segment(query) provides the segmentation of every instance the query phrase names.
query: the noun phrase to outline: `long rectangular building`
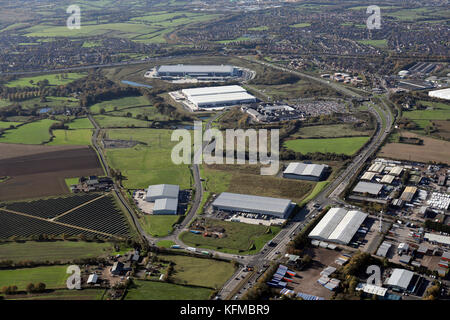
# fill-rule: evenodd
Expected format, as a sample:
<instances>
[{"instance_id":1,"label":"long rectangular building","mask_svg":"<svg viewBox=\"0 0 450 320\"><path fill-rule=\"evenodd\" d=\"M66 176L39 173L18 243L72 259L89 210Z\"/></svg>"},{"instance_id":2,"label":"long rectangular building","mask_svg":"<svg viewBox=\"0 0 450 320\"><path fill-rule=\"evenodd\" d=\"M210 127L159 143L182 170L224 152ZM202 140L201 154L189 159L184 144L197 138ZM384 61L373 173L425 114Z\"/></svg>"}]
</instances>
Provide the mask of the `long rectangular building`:
<instances>
[{"instance_id":1,"label":"long rectangular building","mask_svg":"<svg viewBox=\"0 0 450 320\"><path fill-rule=\"evenodd\" d=\"M316 181L321 180L324 175L326 170L328 167L327 165L311 164L301 163L293 162L295 163L290 163L286 169L283 173L283 177L293 179Z\"/></svg>"},{"instance_id":2,"label":"long rectangular building","mask_svg":"<svg viewBox=\"0 0 450 320\"><path fill-rule=\"evenodd\" d=\"M162 76L183 77L187 76L194 77L230 77L236 75L236 68L230 65L187 65L180 64L176 65L163 65L157 68L157 76L162 77Z\"/></svg>"},{"instance_id":3,"label":"long rectangular building","mask_svg":"<svg viewBox=\"0 0 450 320\"><path fill-rule=\"evenodd\" d=\"M265 214L279 218L286 219L289 215L295 205L291 200L285 199L248 195L224 192L223 192L212 203L214 209L219 210L237 212L243 212Z\"/></svg>"},{"instance_id":4,"label":"long rectangular building","mask_svg":"<svg viewBox=\"0 0 450 320\"><path fill-rule=\"evenodd\" d=\"M349 211L343 208L331 208L327 213L309 234L308 237L313 239L332 242L346 245L349 243L360 227L368 215L357 210Z\"/></svg>"},{"instance_id":5,"label":"long rectangular building","mask_svg":"<svg viewBox=\"0 0 450 320\"><path fill-rule=\"evenodd\" d=\"M229 85L231 86L226 86L204 87L200 88L184 89L180 92L193 104L198 108L205 107L215 107L231 105L235 105L245 103L250 103L258 101L253 95L248 94L246 90L240 86L236 85Z\"/></svg>"}]
</instances>

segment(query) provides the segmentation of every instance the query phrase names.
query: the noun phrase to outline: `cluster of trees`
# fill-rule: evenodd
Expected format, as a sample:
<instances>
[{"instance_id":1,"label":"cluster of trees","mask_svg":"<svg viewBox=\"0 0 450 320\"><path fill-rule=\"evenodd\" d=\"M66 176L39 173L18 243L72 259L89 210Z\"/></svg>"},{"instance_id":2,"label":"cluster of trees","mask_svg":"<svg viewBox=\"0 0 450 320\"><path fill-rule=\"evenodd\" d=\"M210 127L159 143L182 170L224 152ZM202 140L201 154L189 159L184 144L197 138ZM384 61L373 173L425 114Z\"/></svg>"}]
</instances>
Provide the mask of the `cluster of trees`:
<instances>
[{"instance_id":1,"label":"cluster of trees","mask_svg":"<svg viewBox=\"0 0 450 320\"><path fill-rule=\"evenodd\" d=\"M296 160L303 161L301 160L324 161L338 161L343 162L351 159L351 156L343 154L329 153L324 153L318 152L303 154L299 152L295 152L291 150L285 149L280 150L280 159L288 161L291 160Z\"/></svg>"},{"instance_id":2,"label":"cluster of trees","mask_svg":"<svg viewBox=\"0 0 450 320\"><path fill-rule=\"evenodd\" d=\"M435 222L427 219L426 221L425 219L424 226L425 228L437 231L448 233L450 233L450 226L439 222Z\"/></svg>"},{"instance_id":3,"label":"cluster of trees","mask_svg":"<svg viewBox=\"0 0 450 320\"><path fill-rule=\"evenodd\" d=\"M45 283L44 283L41 282L36 284L30 283L26 286L26 291L29 293L41 293L45 292L46 287Z\"/></svg>"},{"instance_id":4,"label":"cluster of trees","mask_svg":"<svg viewBox=\"0 0 450 320\"><path fill-rule=\"evenodd\" d=\"M423 295L423 300L435 300L439 298L441 289L441 285L440 282L436 281L434 281L433 286L428 287L428 288L426 291L424 297Z\"/></svg>"}]
</instances>

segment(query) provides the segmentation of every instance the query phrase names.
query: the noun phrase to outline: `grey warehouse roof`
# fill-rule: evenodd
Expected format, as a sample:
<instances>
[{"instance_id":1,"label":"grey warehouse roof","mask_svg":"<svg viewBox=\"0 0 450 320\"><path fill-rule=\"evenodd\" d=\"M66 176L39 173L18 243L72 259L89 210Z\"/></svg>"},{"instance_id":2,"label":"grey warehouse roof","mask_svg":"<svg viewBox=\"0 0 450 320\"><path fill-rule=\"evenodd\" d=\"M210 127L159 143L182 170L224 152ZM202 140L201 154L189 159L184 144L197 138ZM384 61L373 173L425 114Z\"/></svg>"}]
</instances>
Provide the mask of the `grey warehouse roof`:
<instances>
[{"instance_id":1,"label":"grey warehouse roof","mask_svg":"<svg viewBox=\"0 0 450 320\"><path fill-rule=\"evenodd\" d=\"M163 199L157 199L155 202L155 204L153 210L155 211L164 210L177 211L178 203L178 199L175 199L165 198Z\"/></svg>"},{"instance_id":2,"label":"grey warehouse roof","mask_svg":"<svg viewBox=\"0 0 450 320\"><path fill-rule=\"evenodd\" d=\"M367 193L366 192L373 195L378 195L380 192L383 186L382 184L373 183L365 182L359 182L353 190L353 192L363 193Z\"/></svg>"},{"instance_id":3,"label":"grey warehouse roof","mask_svg":"<svg viewBox=\"0 0 450 320\"><path fill-rule=\"evenodd\" d=\"M147 197L155 197L174 198L178 198L179 192L179 186L177 185L161 184L159 185L153 185L149 186L147 193Z\"/></svg>"},{"instance_id":4,"label":"grey warehouse roof","mask_svg":"<svg viewBox=\"0 0 450 320\"><path fill-rule=\"evenodd\" d=\"M239 211L269 212L278 215L283 215L288 209L291 204L291 200L285 199L258 196L239 194L224 192L217 197L213 203L213 206L221 207L225 209Z\"/></svg>"},{"instance_id":5,"label":"grey warehouse roof","mask_svg":"<svg viewBox=\"0 0 450 320\"><path fill-rule=\"evenodd\" d=\"M293 162L295 163L290 163L284 172L286 174L294 174L298 175L309 176L320 177L323 172L323 170L328 166L324 165L312 164L301 163L297 163Z\"/></svg>"},{"instance_id":6,"label":"grey warehouse roof","mask_svg":"<svg viewBox=\"0 0 450 320\"><path fill-rule=\"evenodd\" d=\"M234 67L230 65L186 65L180 64L178 65L163 65L158 68L158 72L178 72L195 73L197 72L202 73L206 72L229 73L233 73Z\"/></svg>"},{"instance_id":7,"label":"grey warehouse roof","mask_svg":"<svg viewBox=\"0 0 450 320\"><path fill-rule=\"evenodd\" d=\"M414 272L404 269L394 269L392 274L388 280L387 283L389 286L393 286L398 287L403 289L407 289L409 284L414 276Z\"/></svg>"}]
</instances>

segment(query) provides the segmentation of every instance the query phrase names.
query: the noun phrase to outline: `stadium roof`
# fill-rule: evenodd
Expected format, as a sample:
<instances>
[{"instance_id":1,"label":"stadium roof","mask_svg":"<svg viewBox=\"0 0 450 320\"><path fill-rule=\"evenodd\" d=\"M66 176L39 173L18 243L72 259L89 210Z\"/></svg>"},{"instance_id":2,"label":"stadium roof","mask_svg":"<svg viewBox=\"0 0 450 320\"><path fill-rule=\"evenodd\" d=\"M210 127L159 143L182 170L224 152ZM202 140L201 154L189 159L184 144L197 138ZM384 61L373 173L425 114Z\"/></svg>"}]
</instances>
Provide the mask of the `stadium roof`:
<instances>
[{"instance_id":1,"label":"stadium roof","mask_svg":"<svg viewBox=\"0 0 450 320\"><path fill-rule=\"evenodd\" d=\"M322 239L327 239L337 226L339 223L347 213L347 210L340 208L331 208L323 218L319 222L311 232L308 237Z\"/></svg>"},{"instance_id":2,"label":"stadium roof","mask_svg":"<svg viewBox=\"0 0 450 320\"><path fill-rule=\"evenodd\" d=\"M177 212L178 203L178 199L170 198L164 198L162 199L157 199L154 206L153 211L168 210Z\"/></svg>"},{"instance_id":3,"label":"stadium roof","mask_svg":"<svg viewBox=\"0 0 450 320\"><path fill-rule=\"evenodd\" d=\"M368 193L374 195L378 195L380 192L383 186L382 184L373 183L365 182L359 182L353 190L353 192L362 193Z\"/></svg>"},{"instance_id":4,"label":"stadium roof","mask_svg":"<svg viewBox=\"0 0 450 320\"><path fill-rule=\"evenodd\" d=\"M228 86L222 86L204 87L198 88L184 89L183 88L182 93L190 97L200 96L217 95L221 94L242 93L246 93L246 91L243 87L236 85L230 85Z\"/></svg>"},{"instance_id":5,"label":"stadium roof","mask_svg":"<svg viewBox=\"0 0 450 320\"><path fill-rule=\"evenodd\" d=\"M407 289L414 275L414 272L408 270L402 269L394 269L393 272L389 278L387 282L388 285L398 287L403 289Z\"/></svg>"},{"instance_id":6,"label":"stadium roof","mask_svg":"<svg viewBox=\"0 0 450 320\"><path fill-rule=\"evenodd\" d=\"M359 228L366 218L367 214L355 210L353 211L349 211L340 222L335 229L328 238L330 241L334 241L345 244L349 243Z\"/></svg>"},{"instance_id":7,"label":"stadium roof","mask_svg":"<svg viewBox=\"0 0 450 320\"><path fill-rule=\"evenodd\" d=\"M284 172L286 174L292 174L306 176L320 177L327 166L328 165L310 164L301 163L293 162L295 163L290 163Z\"/></svg>"},{"instance_id":8,"label":"stadium roof","mask_svg":"<svg viewBox=\"0 0 450 320\"><path fill-rule=\"evenodd\" d=\"M236 211L243 211L267 213L273 214L279 216L283 216L287 211L291 204L291 200L277 198L257 196L223 192L214 200L213 205L224 209Z\"/></svg>"},{"instance_id":9,"label":"stadium roof","mask_svg":"<svg viewBox=\"0 0 450 320\"><path fill-rule=\"evenodd\" d=\"M158 68L158 72L176 72L176 73L180 72L191 73L206 73L210 72L223 73L233 73L234 67L230 65L187 65L179 64L177 65L163 65Z\"/></svg>"},{"instance_id":10,"label":"stadium roof","mask_svg":"<svg viewBox=\"0 0 450 320\"><path fill-rule=\"evenodd\" d=\"M162 184L158 185L153 185L149 186L147 193L147 198L152 198L156 197L161 198L178 198L179 192L179 186L177 185Z\"/></svg>"}]
</instances>

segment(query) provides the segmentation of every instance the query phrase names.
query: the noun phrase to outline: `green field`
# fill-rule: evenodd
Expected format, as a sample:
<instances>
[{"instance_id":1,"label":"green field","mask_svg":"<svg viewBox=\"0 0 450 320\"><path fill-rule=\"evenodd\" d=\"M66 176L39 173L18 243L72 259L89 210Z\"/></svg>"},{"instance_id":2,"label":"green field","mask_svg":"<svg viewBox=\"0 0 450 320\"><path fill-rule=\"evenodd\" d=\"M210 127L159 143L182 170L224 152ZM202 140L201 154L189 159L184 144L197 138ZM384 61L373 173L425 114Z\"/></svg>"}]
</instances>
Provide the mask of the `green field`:
<instances>
[{"instance_id":1,"label":"green field","mask_svg":"<svg viewBox=\"0 0 450 320\"><path fill-rule=\"evenodd\" d=\"M0 108L3 107L8 106L12 104L13 103L8 100L2 99L0 99Z\"/></svg>"},{"instance_id":2,"label":"green field","mask_svg":"<svg viewBox=\"0 0 450 320\"><path fill-rule=\"evenodd\" d=\"M309 23L300 23L296 24L290 25L290 27L298 28L302 28L311 26L311 24Z\"/></svg>"},{"instance_id":3,"label":"green field","mask_svg":"<svg viewBox=\"0 0 450 320\"><path fill-rule=\"evenodd\" d=\"M53 135L55 136L53 139L48 145L91 145L92 141L91 141L93 129L78 129L76 130L53 130Z\"/></svg>"},{"instance_id":4,"label":"green field","mask_svg":"<svg viewBox=\"0 0 450 320\"><path fill-rule=\"evenodd\" d=\"M80 241L64 241L42 242L26 241L28 242L10 242L0 244L0 260L11 260L16 262L25 261L32 261L36 262L62 260L66 261L75 259L96 257L112 253L114 249L111 243L82 242Z\"/></svg>"},{"instance_id":5,"label":"green field","mask_svg":"<svg viewBox=\"0 0 450 320\"><path fill-rule=\"evenodd\" d=\"M178 283L215 288L220 288L233 274L235 270L231 262L219 261L211 259L198 258L179 255L158 255L159 258L165 261L175 262L174 271L171 277Z\"/></svg>"},{"instance_id":6,"label":"green field","mask_svg":"<svg viewBox=\"0 0 450 320\"><path fill-rule=\"evenodd\" d=\"M93 129L94 127L88 118L78 118L72 121L73 122L68 123L69 129Z\"/></svg>"},{"instance_id":7,"label":"green field","mask_svg":"<svg viewBox=\"0 0 450 320\"><path fill-rule=\"evenodd\" d=\"M25 290L27 285L30 283L37 283L41 282L46 284L46 288L51 289L62 288L66 288L66 279L70 276L66 272L68 266L46 266L44 267L22 268L11 270L0 270L0 288L5 286L16 285L19 290Z\"/></svg>"},{"instance_id":8,"label":"green field","mask_svg":"<svg viewBox=\"0 0 450 320\"><path fill-rule=\"evenodd\" d=\"M96 115L98 116L94 116L95 121L98 123L101 128L120 128L141 127L150 127L151 123L151 122L132 118L116 116Z\"/></svg>"},{"instance_id":9,"label":"green field","mask_svg":"<svg viewBox=\"0 0 450 320\"><path fill-rule=\"evenodd\" d=\"M190 232L183 232L180 236L180 238L185 244L190 246L216 250L227 253L238 254L254 254L260 251L262 247L278 233L282 229L279 227L271 226L269 234L267 231L269 227L261 225L254 225L250 224L209 219L206 219L208 224L225 228L226 237L218 238L204 237L200 234L194 234Z\"/></svg>"},{"instance_id":10,"label":"green field","mask_svg":"<svg viewBox=\"0 0 450 320\"><path fill-rule=\"evenodd\" d=\"M150 184L179 184L181 189L191 188L191 174L188 165L174 165L171 159L171 152L176 143L171 141L171 130L155 129L112 129L107 131L108 139L135 140L148 144L146 145L138 145L132 148L118 149L108 149L106 152L107 159L111 167L121 170L122 174L128 178L122 182L126 188L133 189L147 188Z\"/></svg>"},{"instance_id":11,"label":"green field","mask_svg":"<svg viewBox=\"0 0 450 320\"><path fill-rule=\"evenodd\" d=\"M298 138L296 137L307 138L313 138L322 137L327 138L355 136L360 136L369 134L369 131L361 131L353 129L351 125L343 124L335 124L331 125L326 125L310 126L302 127L294 134L290 137Z\"/></svg>"},{"instance_id":12,"label":"green field","mask_svg":"<svg viewBox=\"0 0 450 320\"><path fill-rule=\"evenodd\" d=\"M7 130L0 138L0 142L5 143L31 144L41 144L47 141L51 138L49 130L51 125L57 121L46 119L30 123L11 130Z\"/></svg>"},{"instance_id":13,"label":"green field","mask_svg":"<svg viewBox=\"0 0 450 320\"><path fill-rule=\"evenodd\" d=\"M130 113L134 119L138 116L136 115L141 115L142 117L147 116L149 120L163 121L167 121L170 119L169 116L159 113L157 109L155 107L149 106L143 106L145 107L140 107L128 108L116 111L112 111L107 113L108 115L121 116L123 117Z\"/></svg>"},{"instance_id":14,"label":"green field","mask_svg":"<svg viewBox=\"0 0 450 320\"><path fill-rule=\"evenodd\" d=\"M151 103L143 96L127 97L105 101L95 104L90 107L90 111L93 113L99 113L102 108L107 112L113 111L116 106L118 111L119 110L126 108L141 106L147 106Z\"/></svg>"},{"instance_id":15,"label":"green field","mask_svg":"<svg viewBox=\"0 0 450 320\"><path fill-rule=\"evenodd\" d=\"M21 124L21 122L4 121L0 121L0 129L5 128L9 128L11 126L15 126Z\"/></svg>"},{"instance_id":16,"label":"green field","mask_svg":"<svg viewBox=\"0 0 450 320\"><path fill-rule=\"evenodd\" d=\"M90 289L74 290L62 289L58 289L44 294L38 294L28 295L25 297L21 297L17 300L102 300L105 290L103 289ZM13 296L9 296L10 300L15 300Z\"/></svg>"},{"instance_id":17,"label":"green field","mask_svg":"<svg viewBox=\"0 0 450 320\"><path fill-rule=\"evenodd\" d=\"M176 245L176 243L170 240L162 240L156 243L158 244L155 244L159 247L165 248L169 248L174 245Z\"/></svg>"},{"instance_id":18,"label":"green field","mask_svg":"<svg viewBox=\"0 0 450 320\"><path fill-rule=\"evenodd\" d=\"M419 101L419 103L428 107L429 109L422 110L404 111L402 114L403 117L414 120L446 120L450 119L450 104L425 101Z\"/></svg>"},{"instance_id":19,"label":"green field","mask_svg":"<svg viewBox=\"0 0 450 320\"><path fill-rule=\"evenodd\" d=\"M386 48L388 45L387 39L382 39L380 40L359 40L358 42L362 44L374 46L375 47Z\"/></svg>"},{"instance_id":20,"label":"green field","mask_svg":"<svg viewBox=\"0 0 450 320\"><path fill-rule=\"evenodd\" d=\"M37 83L46 79L49 81L49 85L53 86L60 85L65 85L69 83L82 78L87 75L84 73L68 73L66 74L49 74L37 76L20 78L16 80L11 81L5 84L8 87L23 87L27 86L32 87L37 87Z\"/></svg>"},{"instance_id":21,"label":"green field","mask_svg":"<svg viewBox=\"0 0 450 320\"><path fill-rule=\"evenodd\" d=\"M342 154L351 155L355 154L369 139L369 137L350 137L348 138L337 138L315 139L301 139L289 140L284 143L285 147L292 150L296 152L300 152L304 154L317 152Z\"/></svg>"},{"instance_id":22,"label":"green field","mask_svg":"<svg viewBox=\"0 0 450 320\"><path fill-rule=\"evenodd\" d=\"M124 300L207 300L211 294L213 290L205 288L192 287L154 281L141 281L137 280L135 283L136 287L129 290Z\"/></svg>"},{"instance_id":23,"label":"green field","mask_svg":"<svg viewBox=\"0 0 450 320\"><path fill-rule=\"evenodd\" d=\"M144 230L151 235L157 237L163 237L168 235L172 230L172 226L178 221L179 217L178 215L146 215L140 220Z\"/></svg>"},{"instance_id":24,"label":"green field","mask_svg":"<svg viewBox=\"0 0 450 320\"><path fill-rule=\"evenodd\" d=\"M50 96L46 97L46 101L41 102L39 98L34 98L20 102L20 105L27 109L46 108L46 107L53 108L75 108L79 106L78 99L74 98L62 97L56 97Z\"/></svg>"}]
</instances>

